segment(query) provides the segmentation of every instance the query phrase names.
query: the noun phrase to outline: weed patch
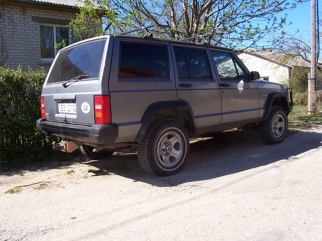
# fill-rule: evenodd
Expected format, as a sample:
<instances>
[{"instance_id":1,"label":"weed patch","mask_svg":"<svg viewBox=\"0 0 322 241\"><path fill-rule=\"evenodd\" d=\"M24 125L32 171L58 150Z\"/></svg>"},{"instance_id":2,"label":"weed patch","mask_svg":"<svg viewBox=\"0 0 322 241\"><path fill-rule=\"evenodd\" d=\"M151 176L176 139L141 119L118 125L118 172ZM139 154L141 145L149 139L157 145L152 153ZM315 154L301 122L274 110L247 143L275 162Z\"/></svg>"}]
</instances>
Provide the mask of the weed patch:
<instances>
[{"instance_id":1,"label":"weed patch","mask_svg":"<svg viewBox=\"0 0 322 241\"><path fill-rule=\"evenodd\" d=\"M20 193L22 189L20 188L22 187L16 186L10 189L5 192L7 194L11 194Z\"/></svg>"},{"instance_id":2,"label":"weed patch","mask_svg":"<svg viewBox=\"0 0 322 241\"><path fill-rule=\"evenodd\" d=\"M307 130L313 128L318 127L322 125L322 114L316 115L299 114L289 115L289 129L292 130L300 130L302 129Z\"/></svg>"}]
</instances>

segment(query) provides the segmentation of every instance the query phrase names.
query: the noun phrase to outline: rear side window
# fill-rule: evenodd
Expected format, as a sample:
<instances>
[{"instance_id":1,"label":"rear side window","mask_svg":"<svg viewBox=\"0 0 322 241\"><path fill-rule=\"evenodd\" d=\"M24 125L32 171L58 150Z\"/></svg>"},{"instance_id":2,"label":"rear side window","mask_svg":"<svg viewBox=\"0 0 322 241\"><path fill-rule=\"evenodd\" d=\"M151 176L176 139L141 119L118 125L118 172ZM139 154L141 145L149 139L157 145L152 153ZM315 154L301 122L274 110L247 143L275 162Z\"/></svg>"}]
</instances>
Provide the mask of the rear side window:
<instances>
[{"instance_id":1,"label":"rear side window","mask_svg":"<svg viewBox=\"0 0 322 241\"><path fill-rule=\"evenodd\" d=\"M216 64L219 75L221 79L241 79L245 77L246 75L244 71L240 66L229 53L225 52L217 51L212 51L212 55L213 59Z\"/></svg>"},{"instance_id":2,"label":"rear side window","mask_svg":"<svg viewBox=\"0 0 322 241\"><path fill-rule=\"evenodd\" d=\"M207 79L212 78L212 76L207 55L206 50L202 49L191 48L181 47L174 47L175 56L176 60L176 64L179 78L184 79L188 78L201 79Z\"/></svg>"},{"instance_id":3,"label":"rear side window","mask_svg":"<svg viewBox=\"0 0 322 241\"><path fill-rule=\"evenodd\" d=\"M98 78L99 76L103 54L106 41L105 39L86 43L61 51L57 57L57 59L49 76L47 83L51 83L65 81L82 76L82 80Z\"/></svg>"},{"instance_id":4,"label":"rear side window","mask_svg":"<svg viewBox=\"0 0 322 241\"><path fill-rule=\"evenodd\" d=\"M120 49L120 59L119 78L165 78L169 77L169 63L168 50L166 45L143 44L133 43L128 43L122 42Z\"/></svg>"}]
</instances>

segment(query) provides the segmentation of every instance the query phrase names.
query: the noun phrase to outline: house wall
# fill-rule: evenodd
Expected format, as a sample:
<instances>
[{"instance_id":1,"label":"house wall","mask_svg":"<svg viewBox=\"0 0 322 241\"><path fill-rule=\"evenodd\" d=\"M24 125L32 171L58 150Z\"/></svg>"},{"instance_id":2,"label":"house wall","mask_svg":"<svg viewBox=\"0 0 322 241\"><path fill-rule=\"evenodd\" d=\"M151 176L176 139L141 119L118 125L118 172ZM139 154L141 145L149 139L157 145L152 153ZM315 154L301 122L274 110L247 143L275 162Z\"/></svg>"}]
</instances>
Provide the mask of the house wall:
<instances>
[{"instance_id":1,"label":"house wall","mask_svg":"<svg viewBox=\"0 0 322 241\"><path fill-rule=\"evenodd\" d=\"M291 75L290 71L292 70L289 67L283 66L264 59L245 53L238 54L240 58L250 71L257 71L259 72L261 77L269 77L269 81L271 82L282 83L288 83L288 79L289 79Z\"/></svg>"},{"instance_id":2,"label":"house wall","mask_svg":"<svg viewBox=\"0 0 322 241\"><path fill-rule=\"evenodd\" d=\"M44 67L47 72L52 61L46 62L41 61L40 42L40 23L54 24L55 23L68 23L75 15L75 13L54 10L50 8L36 8L36 9L24 6L6 5L0 5L0 65L8 64L12 68L16 68L20 66L24 69L31 68L34 70Z\"/></svg>"}]
</instances>

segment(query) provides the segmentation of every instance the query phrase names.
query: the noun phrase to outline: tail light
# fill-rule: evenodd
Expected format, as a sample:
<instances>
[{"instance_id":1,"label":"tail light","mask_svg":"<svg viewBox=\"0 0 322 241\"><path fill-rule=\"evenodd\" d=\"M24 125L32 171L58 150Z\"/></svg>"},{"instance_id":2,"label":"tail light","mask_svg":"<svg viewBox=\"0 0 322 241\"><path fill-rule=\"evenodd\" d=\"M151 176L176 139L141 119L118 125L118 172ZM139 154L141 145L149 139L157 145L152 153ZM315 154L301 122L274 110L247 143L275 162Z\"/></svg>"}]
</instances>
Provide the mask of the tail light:
<instances>
[{"instance_id":1,"label":"tail light","mask_svg":"<svg viewBox=\"0 0 322 241\"><path fill-rule=\"evenodd\" d=\"M110 100L110 96L94 96L94 100L95 118L95 123L98 124L107 124L111 123L111 115Z\"/></svg>"},{"instance_id":2,"label":"tail light","mask_svg":"<svg viewBox=\"0 0 322 241\"><path fill-rule=\"evenodd\" d=\"M44 97L41 97L40 102L40 108L41 118L45 118L46 117L45 114L45 102Z\"/></svg>"}]
</instances>

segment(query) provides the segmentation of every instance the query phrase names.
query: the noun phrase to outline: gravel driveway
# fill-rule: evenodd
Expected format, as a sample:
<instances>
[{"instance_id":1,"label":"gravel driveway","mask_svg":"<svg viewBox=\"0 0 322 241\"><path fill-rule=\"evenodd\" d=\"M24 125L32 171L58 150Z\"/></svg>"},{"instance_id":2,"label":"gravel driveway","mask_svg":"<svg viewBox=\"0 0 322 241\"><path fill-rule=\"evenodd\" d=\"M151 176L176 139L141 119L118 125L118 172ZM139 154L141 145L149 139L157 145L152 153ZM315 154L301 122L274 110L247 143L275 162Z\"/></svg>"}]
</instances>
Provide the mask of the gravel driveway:
<instances>
[{"instance_id":1,"label":"gravel driveway","mask_svg":"<svg viewBox=\"0 0 322 241\"><path fill-rule=\"evenodd\" d=\"M49 163L38 166L33 166L26 170L16 173L2 172L0 176L0 240L153 240L251 240L268 241L295 240L322 241L322 126L316 129L289 134L283 143L278 145L263 145L253 132L229 132L220 134L214 138L202 138L192 143L189 159L183 171L176 175L168 177L157 177L149 176L140 169L135 154L115 155L111 159L86 161L82 156L77 162L63 163Z\"/></svg>"}]
</instances>

